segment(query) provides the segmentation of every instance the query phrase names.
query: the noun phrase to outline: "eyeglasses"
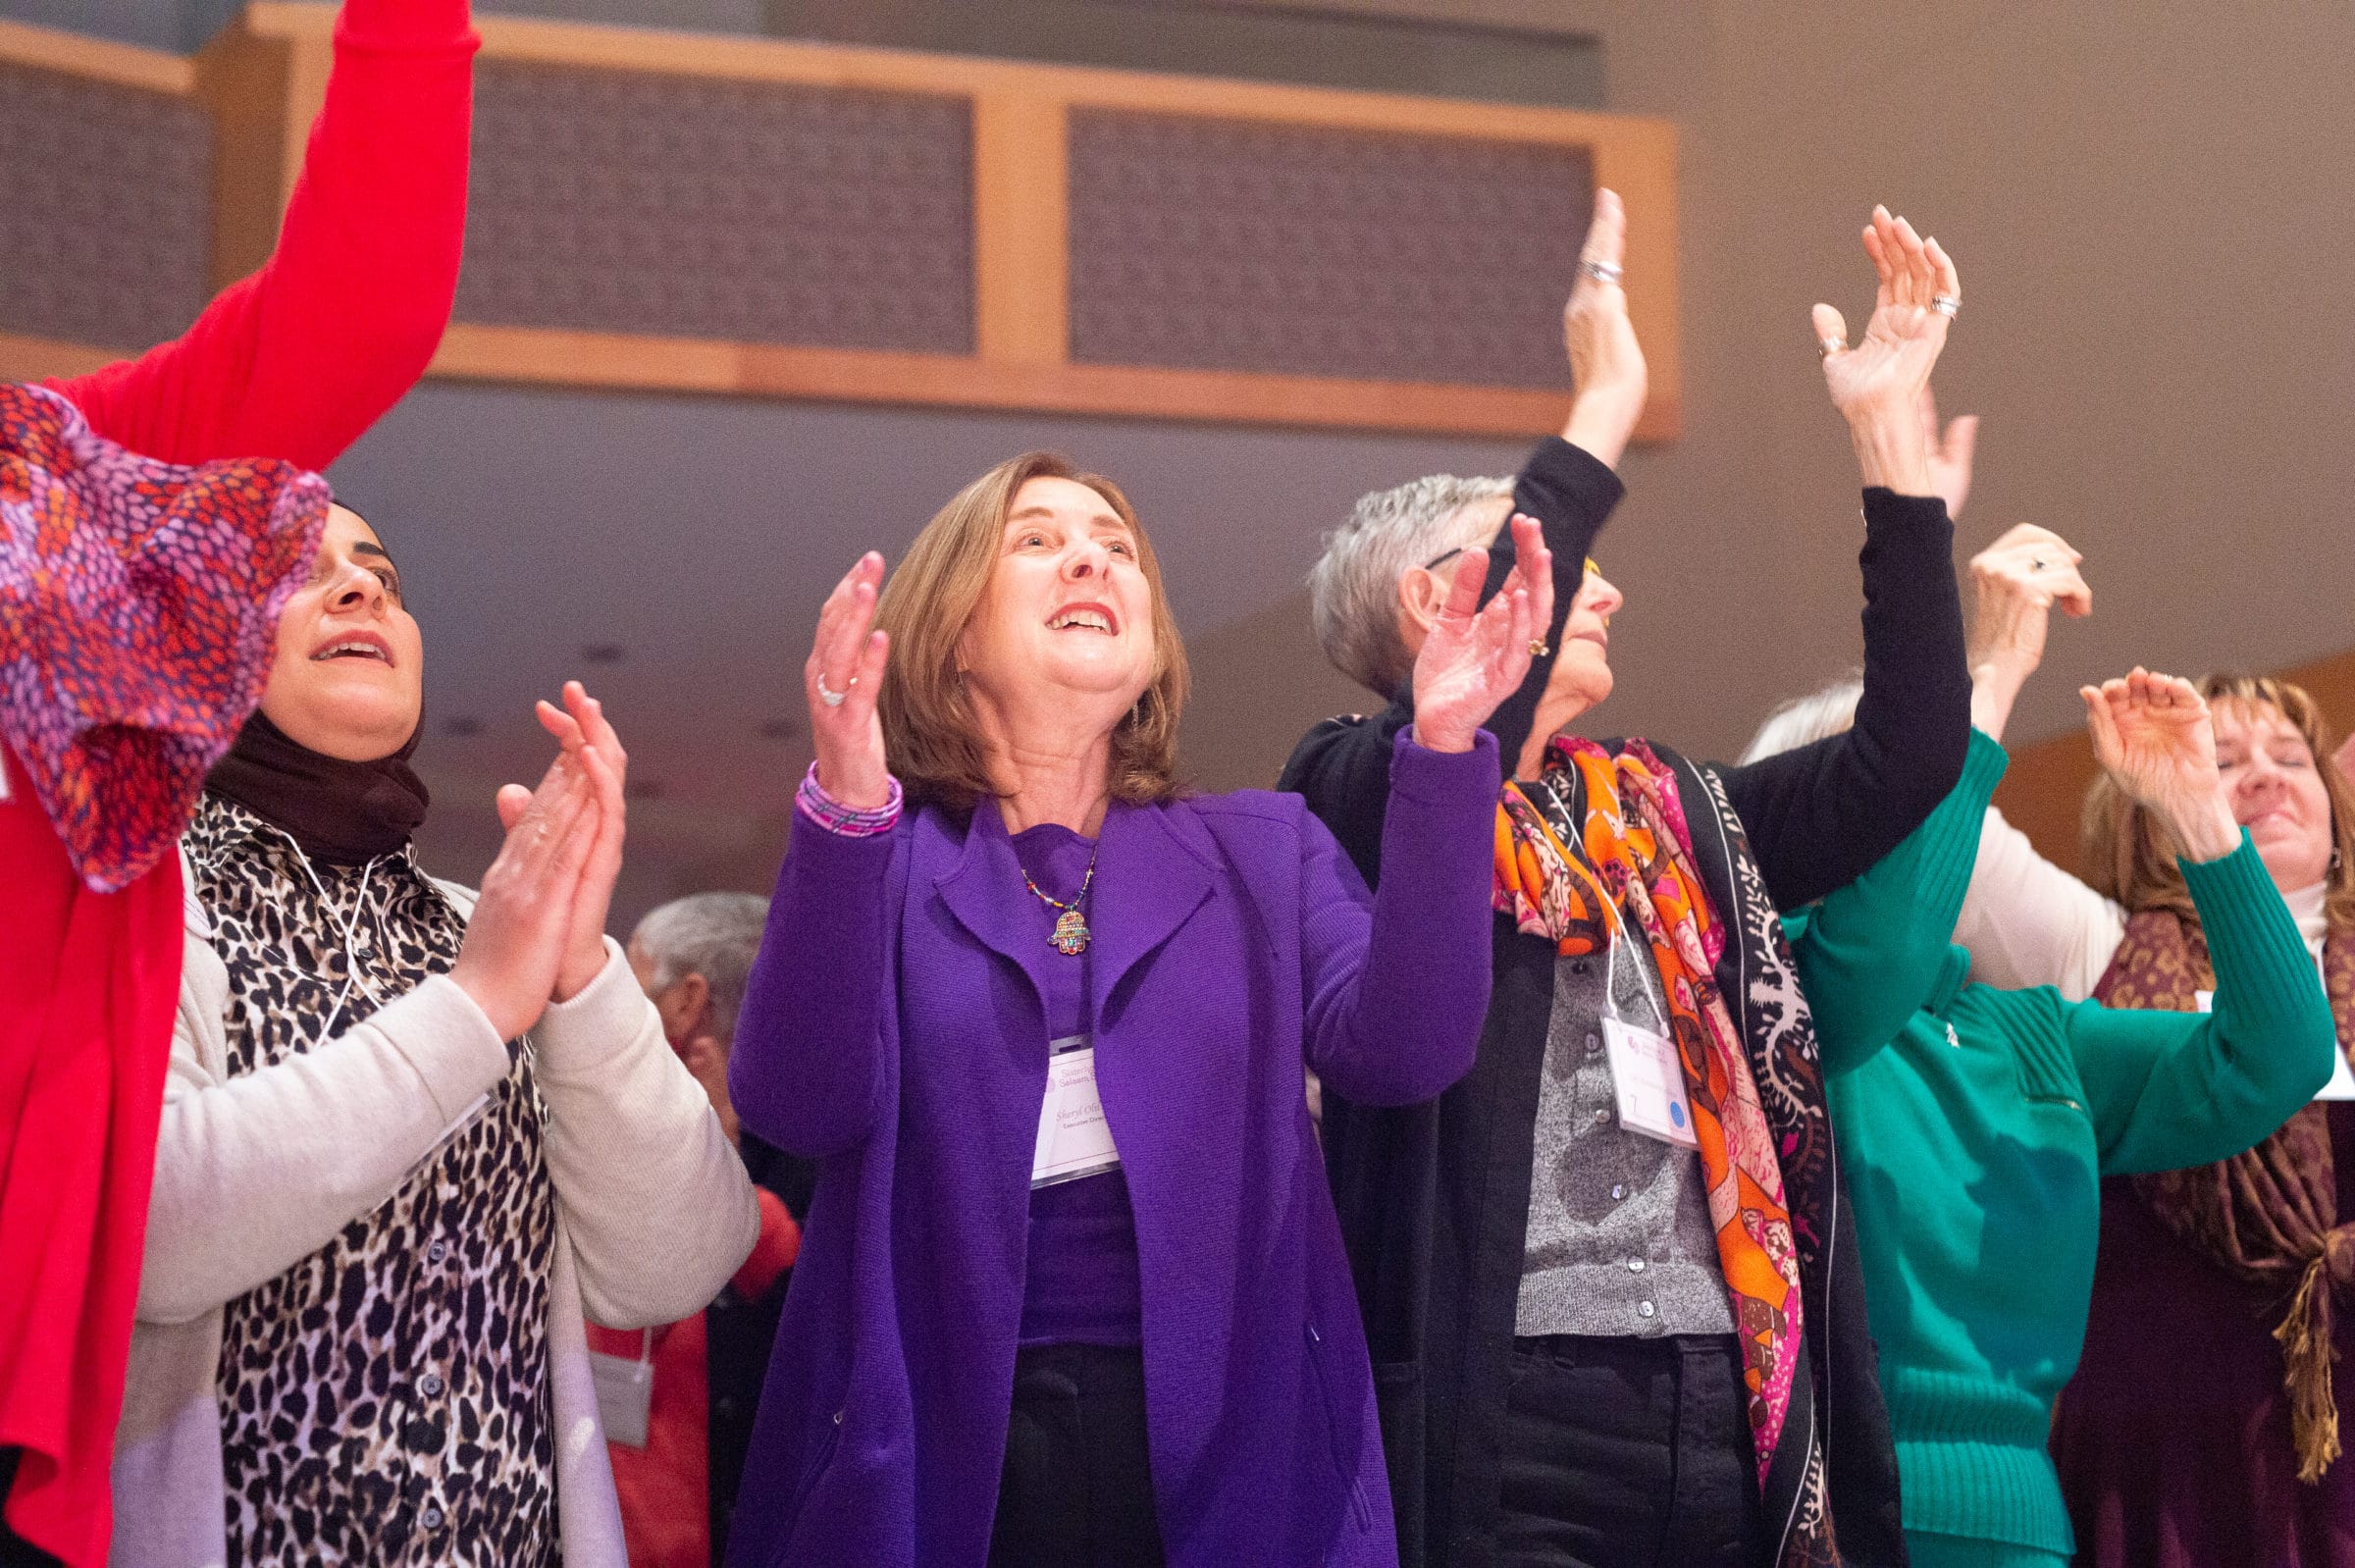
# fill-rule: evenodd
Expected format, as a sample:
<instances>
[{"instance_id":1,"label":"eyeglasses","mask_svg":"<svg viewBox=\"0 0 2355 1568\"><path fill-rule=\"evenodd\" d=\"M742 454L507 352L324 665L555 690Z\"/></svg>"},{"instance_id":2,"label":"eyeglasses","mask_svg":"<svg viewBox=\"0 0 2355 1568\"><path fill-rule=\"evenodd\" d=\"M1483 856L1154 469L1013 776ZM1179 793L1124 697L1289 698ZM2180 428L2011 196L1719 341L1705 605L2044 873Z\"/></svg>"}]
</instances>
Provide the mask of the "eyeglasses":
<instances>
[{"instance_id":1,"label":"eyeglasses","mask_svg":"<svg viewBox=\"0 0 2355 1568\"><path fill-rule=\"evenodd\" d=\"M1462 554L1467 547L1457 547L1424 563L1424 570L1435 570L1441 564L1457 555ZM1601 573L1598 564L1590 556L1583 561L1585 574L1590 577L1599 577Z\"/></svg>"}]
</instances>

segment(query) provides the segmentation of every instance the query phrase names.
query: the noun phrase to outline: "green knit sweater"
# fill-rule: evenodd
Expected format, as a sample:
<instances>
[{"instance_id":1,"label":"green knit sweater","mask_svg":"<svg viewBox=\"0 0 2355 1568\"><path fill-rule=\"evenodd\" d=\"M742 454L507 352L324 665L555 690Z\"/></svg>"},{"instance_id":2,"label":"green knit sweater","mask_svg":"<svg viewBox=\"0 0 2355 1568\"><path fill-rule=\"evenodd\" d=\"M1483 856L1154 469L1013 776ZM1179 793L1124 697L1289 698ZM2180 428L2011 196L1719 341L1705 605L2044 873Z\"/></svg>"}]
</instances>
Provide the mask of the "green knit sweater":
<instances>
[{"instance_id":1,"label":"green knit sweater","mask_svg":"<svg viewBox=\"0 0 2355 1568\"><path fill-rule=\"evenodd\" d=\"M2067 1555L2074 1542L2046 1445L2052 1403L2075 1367L2085 1330L2097 1244L2100 1177L2211 1163L2259 1142L2325 1084L2334 1060L2334 1027L2313 960L2251 844L2215 862L2183 865L2217 972L2212 1014L2134 1012L2065 1001L2051 988L2010 991L1964 982L1969 954L1950 941L1974 860L1981 817L2008 759L1999 744L1975 732L1961 784L1915 833L1857 882L1787 921L1824 1060L1901 1472L1906 1529ZM2153 1376L2181 1375L2157 1346Z\"/></svg>"}]
</instances>

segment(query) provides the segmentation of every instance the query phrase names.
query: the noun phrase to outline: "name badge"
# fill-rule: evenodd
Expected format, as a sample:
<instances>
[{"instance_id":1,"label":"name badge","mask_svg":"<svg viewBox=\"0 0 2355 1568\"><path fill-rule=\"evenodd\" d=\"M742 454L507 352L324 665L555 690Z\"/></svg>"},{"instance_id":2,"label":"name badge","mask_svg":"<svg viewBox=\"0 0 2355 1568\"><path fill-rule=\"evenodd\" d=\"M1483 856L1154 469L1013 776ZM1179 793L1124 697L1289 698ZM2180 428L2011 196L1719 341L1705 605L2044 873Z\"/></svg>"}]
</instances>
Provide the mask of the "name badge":
<instances>
[{"instance_id":1,"label":"name badge","mask_svg":"<svg viewBox=\"0 0 2355 1568\"><path fill-rule=\"evenodd\" d=\"M648 1441L654 1370L651 1360L651 1330L647 1334L648 1356L637 1358L618 1357L592 1350L588 1355L601 1421L607 1440L643 1450Z\"/></svg>"},{"instance_id":2,"label":"name badge","mask_svg":"<svg viewBox=\"0 0 2355 1568\"><path fill-rule=\"evenodd\" d=\"M1600 1020L1622 1127L1690 1150L1698 1147L1682 1067L1672 1040L1658 1031L1606 1016Z\"/></svg>"},{"instance_id":3,"label":"name badge","mask_svg":"<svg viewBox=\"0 0 2355 1568\"><path fill-rule=\"evenodd\" d=\"M1120 1160L1096 1085L1093 1046L1088 1035L1075 1035L1050 1042L1048 1076L1035 1146L1031 1189L1093 1176L1119 1167Z\"/></svg>"}]
</instances>

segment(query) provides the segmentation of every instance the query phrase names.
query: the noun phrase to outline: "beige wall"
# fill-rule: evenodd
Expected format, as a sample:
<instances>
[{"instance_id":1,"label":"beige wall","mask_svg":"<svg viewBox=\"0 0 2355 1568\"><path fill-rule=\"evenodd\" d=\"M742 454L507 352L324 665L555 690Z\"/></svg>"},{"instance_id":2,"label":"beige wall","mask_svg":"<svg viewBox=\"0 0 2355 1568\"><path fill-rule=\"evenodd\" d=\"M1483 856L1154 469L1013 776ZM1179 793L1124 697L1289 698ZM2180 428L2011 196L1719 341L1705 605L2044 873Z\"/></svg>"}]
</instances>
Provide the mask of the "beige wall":
<instances>
[{"instance_id":1,"label":"beige wall","mask_svg":"<svg viewBox=\"0 0 2355 1568\"><path fill-rule=\"evenodd\" d=\"M1984 414L1980 486L1959 530L1963 554L2021 519L2056 527L2084 549L2098 602L2093 622L2064 627L2014 733L2033 739L2077 723L2076 684L2140 662L2190 672L2221 664L2284 666L2346 647L2355 573L2343 517L2355 471L2344 412L2355 368L2355 199L2346 166L2355 147L2355 17L2343 7L2137 5L1586 4L1573 0L1304 0L1356 9L1599 32L1610 110L1671 115L1683 126L1682 264L1686 303L1686 438L1628 459L1631 495L1597 552L1632 597L1614 652L1621 693L1594 718L1597 730L1646 730L1713 755L1735 750L1765 706L1857 659L1854 467L1816 373L1806 308L1826 296L1860 323L1870 292L1854 233L1873 199L1885 199L1941 237L1961 262L1968 301L1939 376L1948 410Z\"/></svg>"}]
</instances>

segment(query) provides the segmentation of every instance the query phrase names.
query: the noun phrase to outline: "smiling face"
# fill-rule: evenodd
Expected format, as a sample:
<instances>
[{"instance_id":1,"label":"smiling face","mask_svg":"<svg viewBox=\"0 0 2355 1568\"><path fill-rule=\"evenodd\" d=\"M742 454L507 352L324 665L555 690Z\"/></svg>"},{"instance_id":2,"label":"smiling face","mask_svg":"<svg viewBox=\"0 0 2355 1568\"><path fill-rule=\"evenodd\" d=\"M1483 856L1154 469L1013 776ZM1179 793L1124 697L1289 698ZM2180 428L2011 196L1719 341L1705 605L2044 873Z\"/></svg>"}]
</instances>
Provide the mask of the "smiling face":
<instances>
[{"instance_id":1,"label":"smiling face","mask_svg":"<svg viewBox=\"0 0 2355 1568\"><path fill-rule=\"evenodd\" d=\"M1036 477L1023 481L1011 499L994 566L958 647L960 666L976 692L1001 709L1017 710L1049 694L1102 707L1115 723L1141 696L1154 675L1155 636L1150 589L1139 563L1139 541L1108 499L1086 484L1064 478Z\"/></svg>"},{"instance_id":2,"label":"smiling face","mask_svg":"<svg viewBox=\"0 0 2355 1568\"><path fill-rule=\"evenodd\" d=\"M2226 699L2212 705L2219 765L2236 820L2248 828L2251 839L2277 887L2287 893L2322 883L2329 872L2333 841L2330 802L2310 747L2295 725L2272 705Z\"/></svg>"},{"instance_id":3,"label":"smiling face","mask_svg":"<svg viewBox=\"0 0 2355 1568\"><path fill-rule=\"evenodd\" d=\"M418 625L402 604L399 573L370 526L354 512L333 505L310 579L289 599L279 620L274 660L260 707L296 744L330 757L356 761L374 760L399 751L417 727L422 704L422 645Z\"/></svg>"}]
</instances>

